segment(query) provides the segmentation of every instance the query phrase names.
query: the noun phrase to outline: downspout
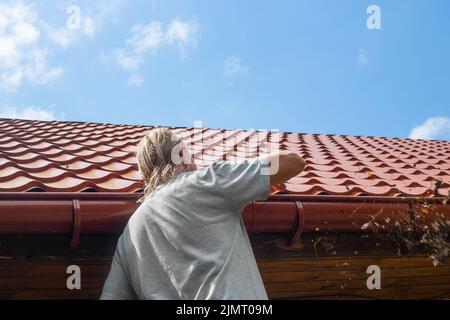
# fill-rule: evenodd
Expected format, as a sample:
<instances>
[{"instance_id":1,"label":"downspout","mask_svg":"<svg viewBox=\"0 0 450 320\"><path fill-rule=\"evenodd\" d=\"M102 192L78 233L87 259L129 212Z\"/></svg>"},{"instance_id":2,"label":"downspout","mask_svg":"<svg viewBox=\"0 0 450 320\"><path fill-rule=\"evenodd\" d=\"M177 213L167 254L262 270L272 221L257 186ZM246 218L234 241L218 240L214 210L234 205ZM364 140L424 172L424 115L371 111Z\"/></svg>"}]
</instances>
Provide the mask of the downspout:
<instances>
[{"instance_id":1,"label":"downspout","mask_svg":"<svg viewBox=\"0 0 450 320\"><path fill-rule=\"evenodd\" d=\"M81 231L81 210L80 203L78 199L74 199L73 201L72 199L73 209L73 228L71 241L70 246L71 250L75 250L78 245L80 235Z\"/></svg>"}]
</instances>

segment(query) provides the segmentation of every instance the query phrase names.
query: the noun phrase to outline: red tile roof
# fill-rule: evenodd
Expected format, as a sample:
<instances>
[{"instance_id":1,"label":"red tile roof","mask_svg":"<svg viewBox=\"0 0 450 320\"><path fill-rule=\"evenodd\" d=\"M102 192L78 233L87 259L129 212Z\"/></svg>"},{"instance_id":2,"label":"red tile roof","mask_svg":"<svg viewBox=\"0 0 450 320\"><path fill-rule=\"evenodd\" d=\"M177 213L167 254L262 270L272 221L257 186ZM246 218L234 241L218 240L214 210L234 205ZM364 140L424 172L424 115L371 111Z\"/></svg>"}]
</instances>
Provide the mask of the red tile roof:
<instances>
[{"instance_id":1,"label":"red tile roof","mask_svg":"<svg viewBox=\"0 0 450 320\"><path fill-rule=\"evenodd\" d=\"M173 128L191 147L199 165L204 166L219 158L242 157L251 157L262 154L275 147L300 153L306 160L307 166L304 172L288 182L286 192L306 195L389 196L410 196L431 197L435 195L436 180L441 182L437 192L446 197L450 191L450 142L357 136L288 133L281 133L278 140L275 133L236 130L226 130L195 128ZM151 126L118 125L75 122L39 121L0 119L0 192L46 191L51 192L81 192L86 191L139 193L142 187L134 158L135 145Z\"/></svg>"}]
</instances>

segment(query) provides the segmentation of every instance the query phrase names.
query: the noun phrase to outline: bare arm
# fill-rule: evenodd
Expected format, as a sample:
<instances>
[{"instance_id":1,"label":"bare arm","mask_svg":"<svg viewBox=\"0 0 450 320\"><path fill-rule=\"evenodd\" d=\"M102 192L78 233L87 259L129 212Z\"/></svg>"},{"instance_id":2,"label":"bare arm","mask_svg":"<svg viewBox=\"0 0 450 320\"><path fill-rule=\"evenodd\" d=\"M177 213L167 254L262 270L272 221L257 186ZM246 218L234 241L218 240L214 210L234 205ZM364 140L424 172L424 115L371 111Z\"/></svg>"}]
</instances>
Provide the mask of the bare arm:
<instances>
[{"instance_id":1,"label":"bare arm","mask_svg":"<svg viewBox=\"0 0 450 320\"><path fill-rule=\"evenodd\" d=\"M303 158L297 154L292 152L286 151L280 151L282 152L273 153L267 156L267 158L270 162L270 182L271 186L277 185L285 182L302 172L305 166L305 162Z\"/></svg>"}]
</instances>

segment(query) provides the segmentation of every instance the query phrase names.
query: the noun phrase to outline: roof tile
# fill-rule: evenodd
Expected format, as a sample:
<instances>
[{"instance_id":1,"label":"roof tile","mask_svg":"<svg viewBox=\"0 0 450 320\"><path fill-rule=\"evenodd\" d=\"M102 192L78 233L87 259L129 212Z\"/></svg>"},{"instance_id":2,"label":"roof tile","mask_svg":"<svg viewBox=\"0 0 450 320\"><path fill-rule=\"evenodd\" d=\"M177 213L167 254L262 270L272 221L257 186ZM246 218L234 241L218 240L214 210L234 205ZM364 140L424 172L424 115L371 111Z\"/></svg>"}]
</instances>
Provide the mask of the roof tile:
<instances>
[{"instance_id":1,"label":"roof tile","mask_svg":"<svg viewBox=\"0 0 450 320\"><path fill-rule=\"evenodd\" d=\"M362 195L385 196L411 196L434 197L436 180L442 181L438 193L446 197L450 189L450 142L358 136L350 136L254 131L169 127L172 131L181 136L191 149L199 166L205 166L216 160L238 158L248 158L270 152L274 147L299 153L307 160L306 170L275 191L311 195L337 195L358 196ZM136 144L151 126L138 126L73 122L10 120L0 118L0 192L24 192L28 191L73 192L93 191L104 192L142 192L142 185L135 161Z\"/></svg>"}]
</instances>

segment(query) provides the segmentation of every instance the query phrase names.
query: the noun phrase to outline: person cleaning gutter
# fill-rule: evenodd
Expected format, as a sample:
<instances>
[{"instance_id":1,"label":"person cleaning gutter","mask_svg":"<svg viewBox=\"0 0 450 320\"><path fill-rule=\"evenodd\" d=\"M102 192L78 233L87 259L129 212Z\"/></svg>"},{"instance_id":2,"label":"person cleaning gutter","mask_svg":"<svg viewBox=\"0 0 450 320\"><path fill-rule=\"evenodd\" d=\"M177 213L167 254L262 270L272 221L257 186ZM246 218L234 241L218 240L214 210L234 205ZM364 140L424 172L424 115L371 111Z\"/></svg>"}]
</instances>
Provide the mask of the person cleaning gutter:
<instances>
[{"instance_id":1,"label":"person cleaning gutter","mask_svg":"<svg viewBox=\"0 0 450 320\"><path fill-rule=\"evenodd\" d=\"M139 143L136 154L139 170L145 185L143 202L132 216L118 241L110 271L103 288L101 299L188 299L268 299L241 215L245 206L253 201L267 199L271 186L283 183L300 173L305 168L305 161L297 154L283 151L240 162L218 161L204 168L197 169L183 142L169 130L158 128L149 131ZM192 161L179 161L180 157Z\"/></svg>"}]
</instances>

